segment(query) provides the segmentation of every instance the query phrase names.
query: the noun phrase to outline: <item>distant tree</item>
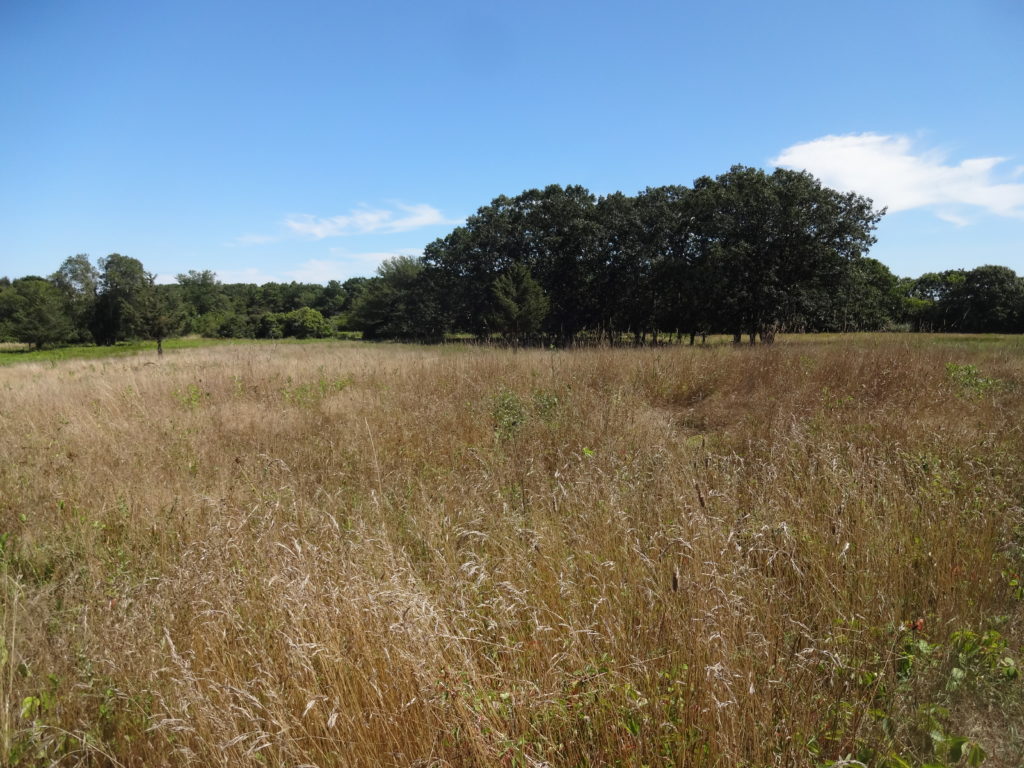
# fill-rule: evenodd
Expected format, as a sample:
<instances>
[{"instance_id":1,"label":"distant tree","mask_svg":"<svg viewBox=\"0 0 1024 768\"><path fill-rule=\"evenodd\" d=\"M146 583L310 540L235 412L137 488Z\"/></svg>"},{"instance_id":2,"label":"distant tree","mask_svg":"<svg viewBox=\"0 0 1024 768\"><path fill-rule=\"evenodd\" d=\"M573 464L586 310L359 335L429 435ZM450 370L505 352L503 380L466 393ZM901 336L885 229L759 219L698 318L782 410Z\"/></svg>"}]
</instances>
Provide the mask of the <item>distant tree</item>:
<instances>
[{"instance_id":1,"label":"distant tree","mask_svg":"<svg viewBox=\"0 0 1024 768\"><path fill-rule=\"evenodd\" d=\"M653 307L650 292L653 288L652 276L649 270L645 270L647 254L644 248L645 240L637 199L617 192L597 200L595 213L598 224L598 231L591 300L595 307L595 319L599 335L612 343L616 343L622 333L632 331L637 339L653 320Z\"/></svg>"},{"instance_id":2,"label":"distant tree","mask_svg":"<svg viewBox=\"0 0 1024 768\"><path fill-rule=\"evenodd\" d=\"M904 309L900 281L884 264L872 258L862 257L847 263L841 273L826 281L812 280L802 286L799 295L800 301L799 314L788 323L791 328L809 331L829 331L836 332L886 330L902 320Z\"/></svg>"},{"instance_id":3,"label":"distant tree","mask_svg":"<svg viewBox=\"0 0 1024 768\"><path fill-rule=\"evenodd\" d=\"M324 338L330 336L333 330L331 325L318 310L308 307L301 307L280 316L283 336L293 337L301 339L312 338Z\"/></svg>"},{"instance_id":4,"label":"distant tree","mask_svg":"<svg viewBox=\"0 0 1024 768\"><path fill-rule=\"evenodd\" d=\"M319 310L324 317L333 317L339 315L344 311L347 298L347 294L345 289L341 282L337 280L330 280L317 298L313 308Z\"/></svg>"},{"instance_id":5,"label":"distant tree","mask_svg":"<svg viewBox=\"0 0 1024 768\"><path fill-rule=\"evenodd\" d=\"M442 338L445 328L445 319L438 300L439 295L431 280L432 276L421 261L407 256L398 256L384 261L378 268L377 275L366 283L363 291L353 307L350 325L363 333L365 339L399 338L424 340Z\"/></svg>"},{"instance_id":6,"label":"distant tree","mask_svg":"<svg viewBox=\"0 0 1024 768\"><path fill-rule=\"evenodd\" d=\"M293 282L281 285L281 296L283 303L282 311L290 311L304 307L313 307L317 305L323 290L323 286L316 284Z\"/></svg>"},{"instance_id":7,"label":"distant tree","mask_svg":"<svg viewBox=\"0 0 1024 768\"><path fill-rule=\"evenodd\" d=\"M531 266L522 244L521 231L517 224L520 214L511 198L500 196L468 218L465 226L458 227L446 236L430 243L424 249L423 261L430 273L433 282L444 296L455 327L474 334L480 338L486 338L490 331L488 323L493 309L491 286L496 277L514 263L521 262Z\"/></svg>"},{"instance_id":8,"label":"distant tree","mask_svg":"<svg viewBox=\"0 0 1024 768\"><path fill-rule=\"evenodd\" d=\"M13 332L12 326L13 316L16 310L16 302L10 279L3 276L0 280L0 342L16 341Z\"/></svg>"},{"instance_id":9,"label":"distant tree","mask_svg":"<svg viewBox=\"0 0 1024 768\"><path fill-rule=\"evenodd\" d=\"M74 328L73 337L80 342L91 339L90 328L95 313L99 280L99 273L92 264L87 254L78 254L67 258L50 278L51 282L60 290L64 298L67 314L71 318Z\"/></svg>"},{"instance_id":10,"label":"distant tree","mask_svg":"<svg viewBox=\"0 0 1024 768\"><path fill-rule=\"evenodd\" d=\"M807 292L816 285L838 287L850 262L863 256L875 241L872 233L884 212L875 210L870 200L852 193L841 193L826 187L808 173L779 169L770 175L759 169L738 166L714 179L705 177L694 182L697 193L707 199L699 225L715 247L717 267L724 282L725 322L737 340L742 332L769 344L788 320L800 316Z\"/></svg>"},{"instance_id":11,"label":"distant tree","mask_svg":"<svg viewBox=\"0 0 1024 768\"><path fill-rule=\"evenodd\" d=\"M944 332L957 330L961 327L964 315L967 309L963 304L963 294L961 290L967 274L964 270L948 270L940 273L925 273L913 282L906 294L913 313L915 330Z\"/></svg>"},{"instance_id":12,"label":"distant tree","mask_svg":"<svg viewBox=\"0 0 1024 768\"><path fill-rule=\"evenodd\" d=\"M180 293L176 290L177 286L157 285L155 275L146 272L146 285L137 300L138 328L140 336L157 341L157 355L163 355L163 343L167 338L179 335L186 322L187 312L181 300Z\"/></svg>"},{"instance_id":13,"label":"distant tree","mask_svg":"<svg viewBox=\"0 0 1024 768\"><path fill-rule=\"evenodd\" d=\"M255 330L253 318L247 315L231 312L224 315L215 331L217 338L255 338Z\"/></svg>"},{"instance_id":14,"label":"distant tree","mask_svg":"<svg viewBox=\"0 0 1024 768\"><path fill-rule=\"evenodd\" d=\"M64 343L70 338L74 331L71 319L67 313L64 297L59 289L47 280L36 277L28 277L14 281L9 291L13 294L9 297L12 311L10 322L10 329L16 340L32 345L39 349L47 345Z\"/></svg>"},{"instance_id":15,"label":"distant tree","mask_svg":"<svg viewBox=\"0 0 1024 768\"><path fill-rule=\"evenodd\" d=\"M151 286L151 279L144 269L142 263L136 259L118 254L113 254L99 260L100 279L95 311L93 315L91 330L97 344L112 345L119 341L143 335L145 331L143 313L147 292Z\"/></svg>"},{"instance_id":16,"label":"distant tree","mask_svg":"<svg viewBox=\"0 0 1024 768\"><path fill-rule=\"evenodd\" d=\"M178 274L175 279L180 287L181 298L186 308L191 310L191 314L198 316L213 312L224 311L229 303L227 297L222 290L222 284L217 278L216 273L210 270L190 270L186 273Z\"/></svg>"},{"instance_id":17,"label":"distant tree","mask_svg":"<svg viewBox=\"0 0 1024 768\"><path fill-rule=\"evenodd\" d=\"M601 261L600 236L594 196L583 187L550 185L542 189L527 190L513 198L500 196L468 218L466 224L425 247L423 260L429 277L450 308L453 325L483 338L491 333L490 321L494 318L494 296L491 287L498 276L515 264L525 265L549 298L549 307L544 330L549 337L567 344L584 329L597 327L600 323L594 283Z\"/></svg>"},{"instance_id":18,"label":"distant tree","mask_svg":"<svg viewBox=\"0 0 1024 768\"><path fill-rule=\"evenodd\" d=\"M283 317L283 313L265 313L257 317L255 324L255 337L263 339L279 339L284 337Z\"/></svg>"},{"instance_id":19,"label":"distant tree","mask_svg":"<svg viewBox=\"0 0 1024 768\"><path fill-rule=\"evenodd\" d=\"M522 264L514 264L494 281L492 288L494 299L494 308L491 325L507 339L521 343L525 343L540 332L549 309L549 302L540 285L533 279L528 268Z\"/></svg>"},{"instance_id":20,"label":"distant tree","mask_svg":"<svg viewBox=\"0 0 1024 768\"><path fill-rule=\"evenodd\" d=\"M714 324L713 310L720 300L716 275L712 268L712 248L698 225L700 200L691 189L683 186L665 186L647 189L636 197L641 223L643 256L641 266L649 285L645 290L653 329L689 335L691 345L698 333L705 334Z\"/></svg>"},{"instance_id":21,"label":"distant tree","mask_svg":"<svg viewBox=\"0 0 1024 768\"><path fill-rule=\"evenodd\" d=\"M1012 269L1001 266L986 265L975 268L967 272L951 298L956 302L961 313L958 330L969 332L1012 333L1021 332L1024 318L1024 284Z\"/></svg>"},{"instance_id":22,"label":"distant tree","mask_svg":"<svg viewBox=\"0 0 1024 768\"><path fill-rule=\"evenodd\" d=\"M594 295L601 261L601 233L594 195L580 185L561 186L550 185L541 190L531 190L515 198L521 214L519 237L526 257L524 261L547 295L550 305L545 324L548 337L563 345L571 344L583 331L598 328L600 312Z\"/></svg>"},{"instance_id":23,"label":"distant tree","mask_svg":"<svg viewBox=\"0 0 1024 768\"><path fill-rule=\"evenodd\" d=\"M350 311L354 303L362 294L370 278L362 277L354 277L346 280L342 285L345 295L342 310L346 312Z\"/></svg>"}]
</instances>

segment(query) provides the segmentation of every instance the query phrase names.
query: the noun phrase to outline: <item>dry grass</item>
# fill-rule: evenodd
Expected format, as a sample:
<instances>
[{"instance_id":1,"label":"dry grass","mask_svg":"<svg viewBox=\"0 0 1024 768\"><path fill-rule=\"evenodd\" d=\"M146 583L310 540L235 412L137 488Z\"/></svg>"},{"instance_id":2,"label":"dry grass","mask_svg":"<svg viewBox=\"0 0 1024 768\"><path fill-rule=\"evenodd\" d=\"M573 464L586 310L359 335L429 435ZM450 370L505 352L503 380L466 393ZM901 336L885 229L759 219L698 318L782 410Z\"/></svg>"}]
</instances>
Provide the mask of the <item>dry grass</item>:
<instances>
[{"instance_id":1,"label":"dry grass","mask_svg":"<svg viewBox=\"0 0 1024 768\"><path fill-rule=\"evenodd\" d=\"M891 754L914 761L950 758L928 731L973 739L989 753L987 765L1016 765L1022 758L1020 684L1009 665L1021 643L1021 602L1012 582L1022 559L1024 357L1018 344L939 344L896 336L747 349L602 350L563 352L327 345L202 349L155 357L0 369L0 530L3 534L2 746L9 762L30 765L388 766L815 765L852 756L875 765ZM949 362L975 365L985 378L953 380Z\"/></svg>"}]
</instances>

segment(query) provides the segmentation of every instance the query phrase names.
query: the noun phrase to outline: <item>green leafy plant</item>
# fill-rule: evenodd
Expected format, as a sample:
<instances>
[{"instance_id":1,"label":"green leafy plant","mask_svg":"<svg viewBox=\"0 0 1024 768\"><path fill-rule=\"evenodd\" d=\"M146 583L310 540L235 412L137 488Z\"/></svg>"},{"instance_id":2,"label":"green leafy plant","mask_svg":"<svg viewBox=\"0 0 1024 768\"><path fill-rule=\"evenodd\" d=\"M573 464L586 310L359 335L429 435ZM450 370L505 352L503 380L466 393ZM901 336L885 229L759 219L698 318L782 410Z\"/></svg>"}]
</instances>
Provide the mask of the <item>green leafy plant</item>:
<instances>
[{"instance_id":1,"label":"green leafy plant","mask_svg":"<svg viewBox=\"0 0 1024 768\"><path fill-rule=\"evenodd\" d=\"M983 377L978 367L972 364L965 364L947 363L946 368L947 373L959 390L961 397L973 398L981 396L1003 386L1003 382L999 379Z\"/></svg>"},{"instance_id":2,"label":"green leafy plant","mask_svg":"<svg viewBox=\"0 0 1024 768\"><path fill-rule=\"evenodd\" d=\"M495 398L492 408L492 417L495 427L495 433L499 440L508 440L518 432L527 419L527 412L522 401L517 394L504 387Z\"/></svg>"},{"instance_id":3,"label":"green leafy plant","mask_svg":"<svg viewBox=\"0 0 1024 768\"><path fill-rule=\"evenodd\" d=\"M191 383L183 390L175 390L174 395L184 406L190 409L198 408L209 395L209 393L200 388L199 384Z\"/></svg>"}]
</instances>

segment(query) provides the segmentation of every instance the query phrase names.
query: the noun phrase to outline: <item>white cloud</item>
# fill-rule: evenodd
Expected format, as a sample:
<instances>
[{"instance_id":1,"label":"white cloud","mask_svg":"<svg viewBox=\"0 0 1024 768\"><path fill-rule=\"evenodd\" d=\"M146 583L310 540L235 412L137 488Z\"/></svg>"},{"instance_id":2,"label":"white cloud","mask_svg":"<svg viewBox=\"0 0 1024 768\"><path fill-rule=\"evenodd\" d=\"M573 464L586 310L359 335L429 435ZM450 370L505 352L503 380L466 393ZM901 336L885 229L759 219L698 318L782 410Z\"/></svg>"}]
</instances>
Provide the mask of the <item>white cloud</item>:
<instances>
[{"instance_id":1,"label":"white cloud","mask_svg":"<svg viewBox=\"0 0 1024 768\"><path fill-rule=\"evenodd\" d=\"M275 273L268 272L261 268L253 267L236 270L217 270L218 279L225 283L245 283L261 285L270 282L288 282L292 281L324 284L331 280L344 281L352 277L366 277L373 276L377 268L384 260L400 256L419 257L422 250L411 249L383 252L348 253L339 248L330 248L331 258L323 259L311 259Z\"/></svg>"},{"instance_id":2,"label":"white cloud","mask_svg":"<svg viewBox=\"0 0 1024 768\"><path fill-rule=\"evenodd\" d=\"M375 209L363 206L353 210L346 214L323 218L308 214L294 214L287 217L285 221L286 227L295 233L318 239L337 236L376 233L396 233L424 227L451 223L435 208L426 204L411 205L395 204L397 210Z\"/></svg>"},{"instance_id":3,"label":"white cloud","mask_svg":"<svg viewBox=\"0 0 1024 768\"><path fill-rule=\"evenodd\" d=\"M263 271L262 269L253 267L239 270L217 270L217 277L221 282L226 284L245 283L261 285L268 282L281 282L280 278Z\"/></svg>"},{"instance_id":4,"label":"white cloud","mask_svg":"<svg viewBox=\"0 0 1024 768\"><path fill-rule=\"evenodd\" d=\"M325 283L331 280L343 281L349 278L359 276L372 276L379 265L386 259L398 256L420 256L420 251L375 252L351 254L345 253L339 249L331 249L332 254L339 256L333 259L311 259L284 273L288 280L311 283Z\"/></svg>"},{"instance_id":5,"label":"white cloud","mask_svg":"<svg viewBox=\"0 0 1024 768\"><path fill-rule=\"evenodd\" d=\"M965 227L972 222L966 217L950 211L937 211L935 214L937 218L952 224L958 227Z\"/></svg>"},{"instance_id":6,"label":"white cloud","mask_svg":"<svg viewBox=\"0 0 1024 768\"><path fill-rule=\"evenodd\" d=\"M970 223L963 213L953 209L968 205L1000 216L1024 218L1024 184L995 180L993 171L1006 160L1000 157L971 158L954 165L947 163L945 155L937 151L915 151L911 139L906 136L866 133L840 136L828 136L789 147L770 162L779 166L809 171L828 186L869 196L879 206L886 206L890 212L938 206L937 217L960 226Z\"/></svg>"}]
</instances>

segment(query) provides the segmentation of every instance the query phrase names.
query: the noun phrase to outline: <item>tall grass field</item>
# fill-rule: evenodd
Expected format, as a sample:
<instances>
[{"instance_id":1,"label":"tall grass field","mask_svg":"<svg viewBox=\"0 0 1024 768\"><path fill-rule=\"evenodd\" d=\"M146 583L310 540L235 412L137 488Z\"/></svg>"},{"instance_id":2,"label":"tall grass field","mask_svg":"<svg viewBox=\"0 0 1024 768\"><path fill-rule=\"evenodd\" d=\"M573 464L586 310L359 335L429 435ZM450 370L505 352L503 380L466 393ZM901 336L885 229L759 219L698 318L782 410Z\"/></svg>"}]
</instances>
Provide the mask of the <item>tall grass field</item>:
<instances>
[{"instance_id":1,"label":"tall grass field","mask_svg":"<svg viewBox=\"0 0 1024 768\"><path fill-rule=\"evenodd\" d=\"M0 367L0 764L15 766L523 766L1019 766L1024 760L1024 693L1018 671L1024 634L1024 345L1018 340L889 336L784 338L772 347L721 346L560 351L352 344L234 345L116 358L31 362Z\"/></svg>"}]
</instances>

